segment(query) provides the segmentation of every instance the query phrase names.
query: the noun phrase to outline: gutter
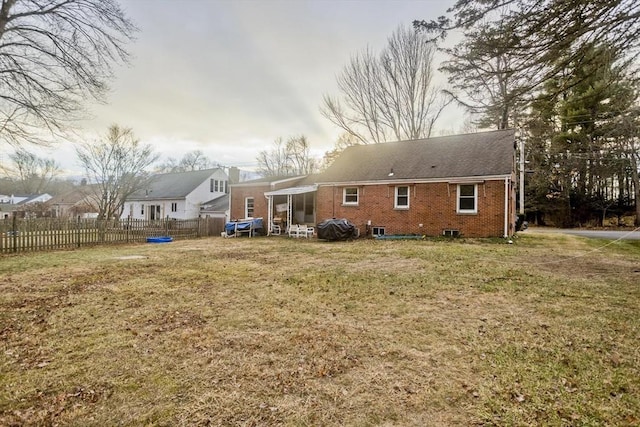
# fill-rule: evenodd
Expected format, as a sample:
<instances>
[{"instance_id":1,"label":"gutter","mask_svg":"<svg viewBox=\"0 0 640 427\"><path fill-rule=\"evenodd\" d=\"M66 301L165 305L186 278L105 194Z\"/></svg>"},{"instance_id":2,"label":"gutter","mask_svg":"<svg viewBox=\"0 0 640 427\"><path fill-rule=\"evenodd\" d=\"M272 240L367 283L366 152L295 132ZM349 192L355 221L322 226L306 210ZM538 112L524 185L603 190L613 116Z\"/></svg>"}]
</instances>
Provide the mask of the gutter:
<instances>
[{"instance_id":1,"label":"gutter","mask_svg":"<svg viewBox=\"0 0 640 427\"><path fill-rule=\"evenodd\" d=\"M337 181L317 182L316 185L321 186L353 186L376 185L395 185L411 183L411 184L436 183L479 183L485 181L503 180L510 177L510 175L504 174L502 175L487 175L477 176L455 177L429 178L407 178L391 180L387 179L381 180L349 181Z\"/></svg>"}]
</instances>

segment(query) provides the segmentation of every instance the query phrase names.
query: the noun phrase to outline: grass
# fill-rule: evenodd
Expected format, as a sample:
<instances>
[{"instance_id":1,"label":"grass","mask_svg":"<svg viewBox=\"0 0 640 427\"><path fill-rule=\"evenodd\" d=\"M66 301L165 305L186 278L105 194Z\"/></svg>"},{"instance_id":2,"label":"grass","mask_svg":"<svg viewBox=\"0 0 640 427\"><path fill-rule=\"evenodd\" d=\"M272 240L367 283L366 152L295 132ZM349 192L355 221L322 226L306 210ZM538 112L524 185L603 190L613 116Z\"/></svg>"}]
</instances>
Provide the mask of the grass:
<instances>
[{"instance_id":1,"label":"grass","mask_svg":"<svg viewBox=\"0 0 640 427\"><path fill-rule=\"evenodd\" d=\"M640 242L601 242L570 236L525 234L510 245L494 240L446 241L361 241L334 243L278 238L202 239L159 245L135 245L2 257L0 264L0 425L70 425L74 426L139 425L284 425L288 426L389 425L640 425Z\"/></svg>"}]
</instances>

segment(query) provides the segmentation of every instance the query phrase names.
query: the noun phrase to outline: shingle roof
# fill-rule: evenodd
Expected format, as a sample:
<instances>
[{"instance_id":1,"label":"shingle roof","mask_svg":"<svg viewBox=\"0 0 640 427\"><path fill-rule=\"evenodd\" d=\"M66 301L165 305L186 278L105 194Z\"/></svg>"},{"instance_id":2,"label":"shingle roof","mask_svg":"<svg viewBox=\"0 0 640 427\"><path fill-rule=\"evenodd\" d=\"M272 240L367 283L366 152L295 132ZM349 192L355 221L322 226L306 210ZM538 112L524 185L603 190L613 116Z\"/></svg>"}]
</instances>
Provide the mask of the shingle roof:
<instances>
[{"instance_id":1,"label":"shingle roof","mask_svg":"<svg viewBox=\"0 0 640 427\"><path fill-rule=\"evenodd\" d=\"M439 137L417 140L353 146L346 149L327 170L320 174L309 177L304 182L326 183L331 182L347 182L410 179L426 179L507 175L512 173L515 138L515 130L502 130L496 131Z\"/></svg>"},{"instance_id":2,"label":"shingle roof","mask_svg":"<svg viewBox=\"0 0 640 427\"><path fill-rule=\"evenodd\" d=\"M213 174L218 168L177 173L158 174L153 176L149 184L145 189L136 192L126 199L130 200L153 199L175 199L184 198Z\"/></svg>"},{"instance_id":3,"label":"shingle roof","mask_svg":"<svg viewBox=\"0 0 640 427\"><path fill-rule=\"evenodd\" d=\"M95 189L98 186L94 185L85 185L78 188L72 190L66 193L52 197L47 203L50 205L61 205L65 204L69 205L73 205L95 194Z\"/></svg>"},{"instance_id":4,"label":"shingle roof","mask_svg":"<svg viewBox=\"0 0 640 427\"><path fill-rule=\"evenodd\" d=\"M216 212L223 212L229 209L229 196L230 195L226 194L219 197L206 202L202 203L202 208L207 211Z\"/></svg>"},{"instance_id":5,"label":"shingle roof","mask_svg":"<svg viewBox=\"0 0 640 427\"><path fill-rule=\"evenodd\" d=\"M22 205L31 203L34 200L44 195L45 194L28 194L30 195L18 196L21 197L26 197L25 199L15 204L19 205Z\"/></svg>"}]
</instances>

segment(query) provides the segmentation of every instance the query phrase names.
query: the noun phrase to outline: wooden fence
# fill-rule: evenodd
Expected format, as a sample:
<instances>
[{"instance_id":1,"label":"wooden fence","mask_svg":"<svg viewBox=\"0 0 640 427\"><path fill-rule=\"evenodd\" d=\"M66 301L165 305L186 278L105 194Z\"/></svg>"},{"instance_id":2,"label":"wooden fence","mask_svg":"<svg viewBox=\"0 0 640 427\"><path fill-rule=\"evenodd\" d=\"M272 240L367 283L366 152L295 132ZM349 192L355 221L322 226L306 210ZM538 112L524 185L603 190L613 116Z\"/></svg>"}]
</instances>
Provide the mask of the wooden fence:
<instances>
[{"instance_id":1,"label":"wooden fence","mask_svg":"<svg viewBox=\"0 0 640 427\"><path fill-rule=\"evenodd\" d=\"M0 220L0 254L22 252L78 248L91 245L145 242L148 237L169 236L175 239L187 239L208 236L219 236L224 229L225 221L221 218L201 218L190 220L165 219L161 220L135 220L129 219L117 220L40 218L34 219L20 219L15 217Z\"/></svg>"}]
</instances>

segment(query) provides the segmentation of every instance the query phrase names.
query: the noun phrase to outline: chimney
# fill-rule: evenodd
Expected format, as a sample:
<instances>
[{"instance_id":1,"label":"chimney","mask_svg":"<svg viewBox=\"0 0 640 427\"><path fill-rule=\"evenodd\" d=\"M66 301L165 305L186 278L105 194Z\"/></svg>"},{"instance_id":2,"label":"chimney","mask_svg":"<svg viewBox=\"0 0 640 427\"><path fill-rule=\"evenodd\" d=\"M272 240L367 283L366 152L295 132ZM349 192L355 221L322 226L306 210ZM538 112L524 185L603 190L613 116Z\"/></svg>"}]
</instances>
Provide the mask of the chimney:
<instances>
[{"instance_id":1,"label":"chimney","mask_svg":"<svg viewBox=\"0 0 640 427\"><path fill-rule=\"evenodd\" d=\"M240 182L240 170L236 167L233 166L229 168L229 183L232 184L236 184Z\"/></svg>"}]
</instances>

